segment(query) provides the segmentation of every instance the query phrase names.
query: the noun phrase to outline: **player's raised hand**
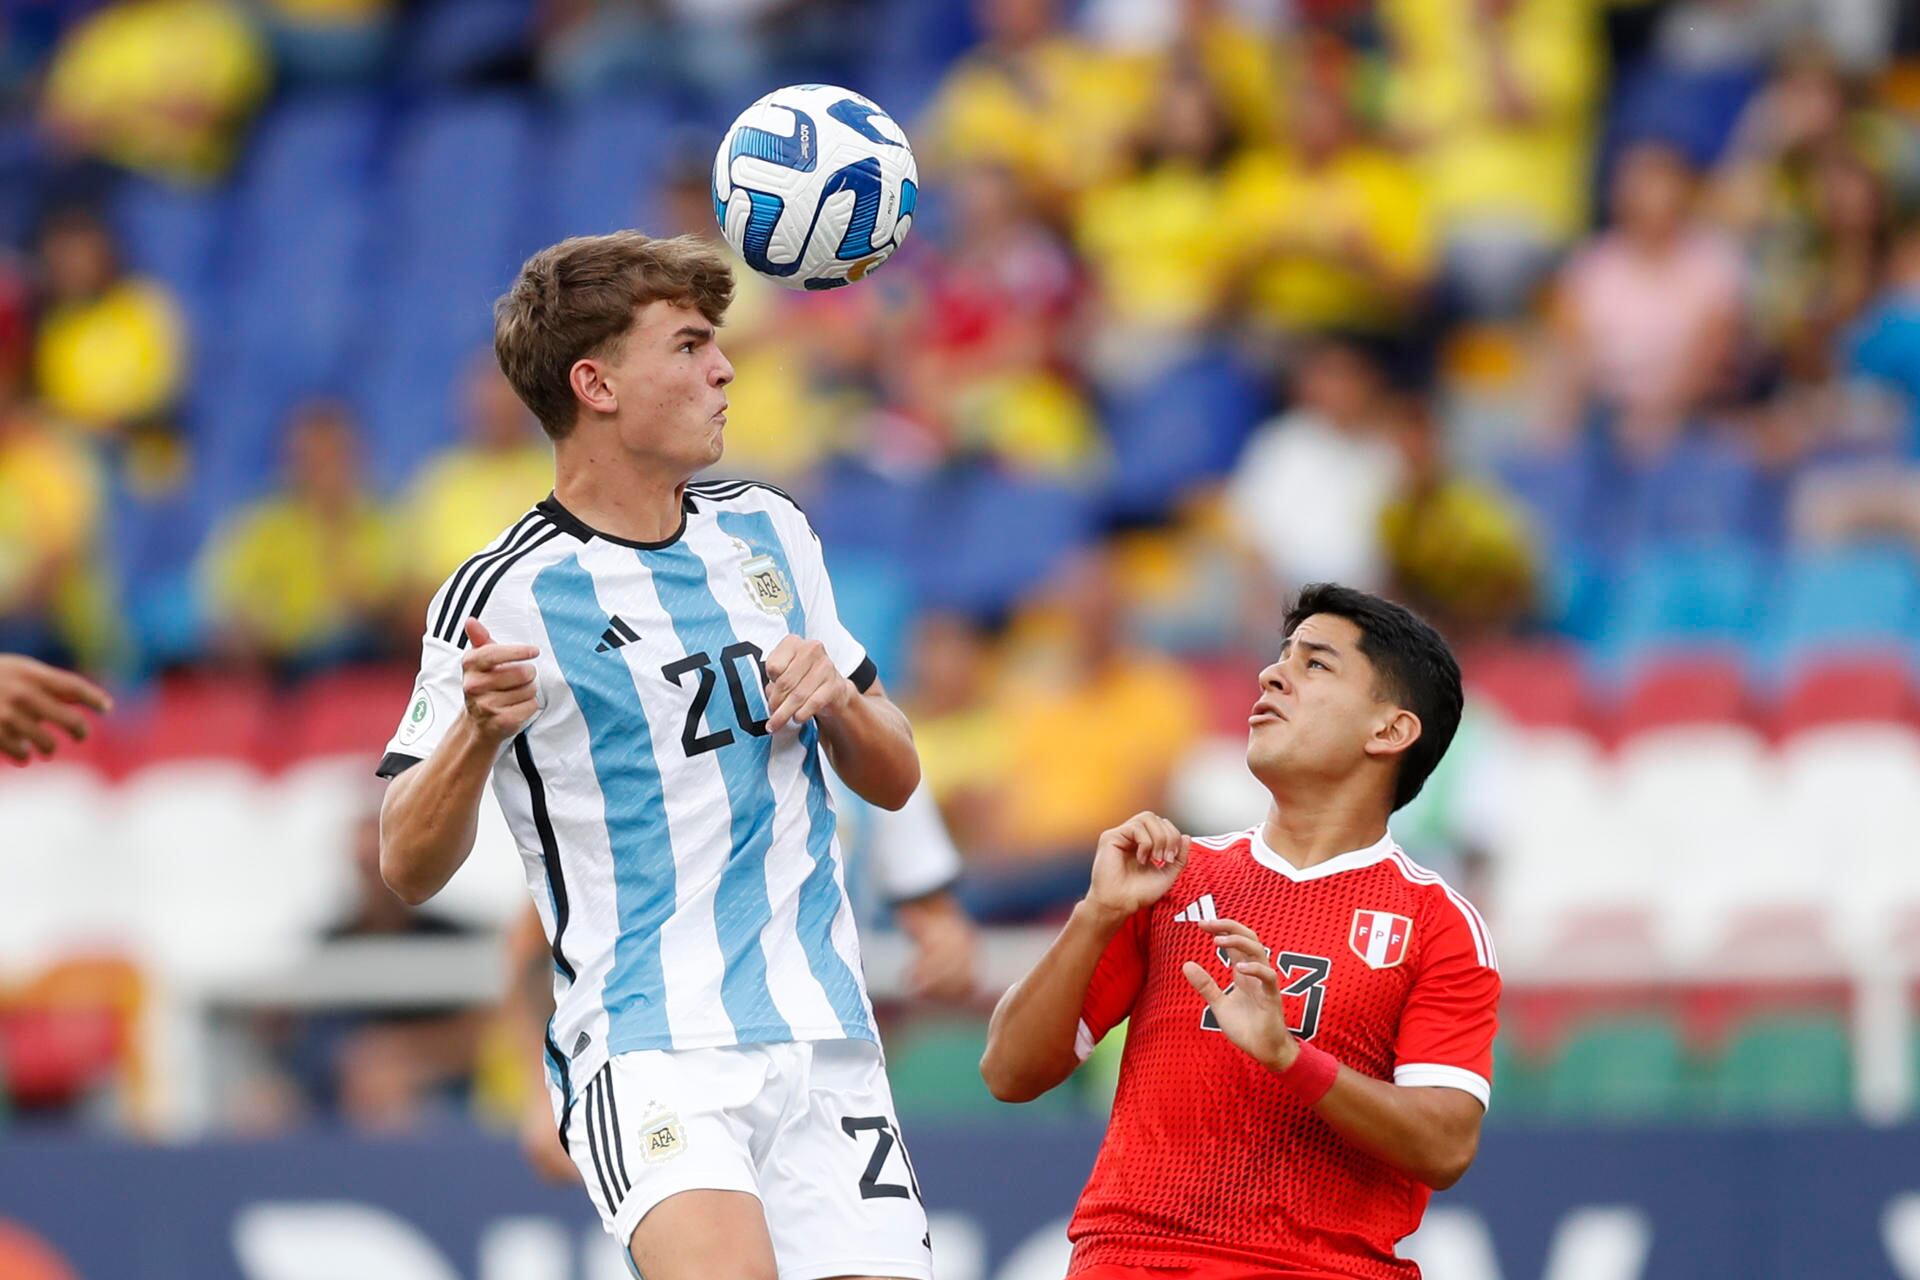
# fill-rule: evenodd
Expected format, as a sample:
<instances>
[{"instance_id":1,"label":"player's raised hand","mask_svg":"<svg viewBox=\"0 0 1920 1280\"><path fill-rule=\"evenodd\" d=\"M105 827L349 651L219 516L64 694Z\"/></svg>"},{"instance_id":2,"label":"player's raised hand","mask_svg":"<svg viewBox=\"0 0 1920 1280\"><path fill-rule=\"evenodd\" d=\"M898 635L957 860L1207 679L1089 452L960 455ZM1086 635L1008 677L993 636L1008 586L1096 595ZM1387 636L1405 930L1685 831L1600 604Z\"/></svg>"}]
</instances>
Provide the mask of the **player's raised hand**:
<instances>
[{"instance_id":1,"label":"player's raised hand","mask_svg":"<svg viewBox=\"0 0 1920 1280\"><path fill-rule=\"evenodd\" d=\"M504 742L519 734L538 710L536 675L532 660L540 651L532 645L496 643L478 618L469 618L464 625L471 647L462 659L465 712L478 731L489 741Z\"/></svg>"},{"instance_id":2,"label":"player's raised hand","mask_svg":"<svg viewBox=\"0 0 1920 1280\"><path fill-rule=\"evenodd\" d=\"M79 708L103 712L111 710L111 698L86 678L22 655L0 654L0 754L24 765L36 751L43 758L50 758L58 748L57 728L75 743L86 739L91 726Z\"/></svg>"},{"instance_id":3,"label":"player's raised hand","mask_svg":"<svg viewBox=\"0 0 1920 1280\"><path fill-rule=\"evenodd\" d=\"M1269 952L1250 928L1234 920L1196 921L1196 927L1213 935L1217 949L1229 957L1234 982L1223 992L1204 966L1190 961L1183 964L1182 973L1207 1002L1222 1031L1233 1044L1274 1071L1284 1070L1299 1052L1299 1045L1287 1026L1277 973L1270 964Z\"/></svg>"},{"instance_id":4,"label":"player's raised hand","mask_svg":"<svg viewBox=\"0 0 1920 1280\"><path fill-rule=\"evenodd\" d=\"M830 714L860 695L850 680L837 670L821 641L790 634L782 638L762 663L767 681L766 699L769 710L767 725L769 732L805 724L819 714Z\"/></svg>"},{"instance_id":5,"label":"player's raised hand","mask_svg":"<svg viewBox=\"0 0 1920 1280\"><path fill-rule=\"evenodd\" d=\"M1172 885L1185 865L1190 846L1188 839L1170 820L1145 810L1116 827L1102 833L1096 846L1088 900L1104 914L1123 917L1157 901Z\"/></svg>"}]
</instances>

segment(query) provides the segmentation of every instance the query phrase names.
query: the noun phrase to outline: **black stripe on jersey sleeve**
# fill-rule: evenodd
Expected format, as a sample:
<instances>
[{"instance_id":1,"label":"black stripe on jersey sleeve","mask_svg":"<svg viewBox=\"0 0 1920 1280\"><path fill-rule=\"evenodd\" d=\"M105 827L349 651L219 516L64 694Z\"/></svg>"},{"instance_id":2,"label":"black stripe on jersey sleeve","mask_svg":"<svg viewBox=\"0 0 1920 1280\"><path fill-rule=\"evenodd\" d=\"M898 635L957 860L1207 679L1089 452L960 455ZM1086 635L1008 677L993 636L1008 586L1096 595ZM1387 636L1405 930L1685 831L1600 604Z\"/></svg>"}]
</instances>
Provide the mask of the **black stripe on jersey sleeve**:
<instances>
[{"instance_id":1,"label":"black stripe on jersey sleeve","mask_svg":"<svg viewBox=\"0 0 1920 1280\"><path fill-rule=\"evenodd\" d=\"M385 779L391 779L422 762L422 758L398 752L388 752L381 759L375 771L376 776Z\"/></svg>"},{"instance_id":2,"label":"black stripe on jersey sleeve","mask_svg":"<svg viewBox=\"0 0 1920 1280\"><path fill-rule=\"evenodd\" d=\"M869 655L862 662L848 678L860 693L864 694L871 688L878 678L877 667Z\"/></svg>"},{"instance_id":3,"label":"black stripe on jersey sleeve","mask_svg":"<svg viewBox=\"0 0 1920 1280\"><path fill-rule=\"evenodd\" d=\"M484 571L484 565L493 558L508 551L523 534L530 523L542 518L537 511L530 511L517 522L501 540L498 546L470 557L449 580L431 631L436 637L449 640L448 627L456 599L463 597L473 577Z\"/></svg>"},{"instance_id":4,"label":"black stripe on jersey sleeve","mask_svg":"<svg viewBox=\"0 0 1920 1280\"><path fill-rule=\"evenodd\" d=\"M481 614L493 591L504 576L528 553L560 536L561 530L549 527L544 534L535 538L500 564L487 580L472 608L471 615L476 618ZM457 648L466 648L470 643L462 624L454 641Z\"/></svg>"},{"instance_id":5,"label":"black stripe on jersey sleeve","mask_svg":"<svg viewBox=\"0 0 1920 1280\"><path fill-rule=\"evenodd\" d=\"M469 603L482 580L495 565L513 563L541 539L551 526L544 516L540 516L526 525L514 542L488 554L468 577L450 614L446 627L436 634L446 643L455 644L464 636L463 620L478 613L477 609L469 610Z\"/></svg>"}]
</instances>

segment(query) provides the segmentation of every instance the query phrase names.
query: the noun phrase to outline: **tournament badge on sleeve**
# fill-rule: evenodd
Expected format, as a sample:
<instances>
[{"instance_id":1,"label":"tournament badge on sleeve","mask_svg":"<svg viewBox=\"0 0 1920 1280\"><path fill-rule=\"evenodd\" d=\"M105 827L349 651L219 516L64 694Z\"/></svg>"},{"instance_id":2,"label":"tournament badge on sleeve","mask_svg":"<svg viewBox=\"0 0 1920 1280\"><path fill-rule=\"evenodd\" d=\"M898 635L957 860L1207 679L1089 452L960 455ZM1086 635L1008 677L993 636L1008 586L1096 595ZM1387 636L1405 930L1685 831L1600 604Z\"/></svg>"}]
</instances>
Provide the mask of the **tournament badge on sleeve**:
<instances>
[{"instance_id":1,"label":"tournament badge on sleeve","mask_svg":"<svg viewBox=\"0 0 1920 1280\"><path fill-rule=\"evenodd\" d=\"M1350 948L1373 969L1384 969L1399 965L1405 958L1412 930L1412 921L1406 916L1377 911L1355 910L1349 940Z\"/></svg>"}]
</instances>

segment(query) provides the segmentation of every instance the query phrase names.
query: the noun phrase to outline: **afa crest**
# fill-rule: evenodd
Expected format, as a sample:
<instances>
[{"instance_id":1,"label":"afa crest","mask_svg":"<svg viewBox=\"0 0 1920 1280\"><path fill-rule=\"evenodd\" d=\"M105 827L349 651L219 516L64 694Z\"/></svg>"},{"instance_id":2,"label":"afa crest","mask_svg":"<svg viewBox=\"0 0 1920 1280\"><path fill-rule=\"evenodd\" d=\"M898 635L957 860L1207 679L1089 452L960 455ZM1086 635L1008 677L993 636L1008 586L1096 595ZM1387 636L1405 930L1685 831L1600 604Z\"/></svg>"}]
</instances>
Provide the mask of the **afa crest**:
<instances>
[{"instance_id":1,"label":"afa crest","mask_svg":"<svg viewBox=\"0 0 1920 1280\"><path fill-rule=\"evenodd\" d=\"M791 611L796 600L787 578L771 555L761 555L749 559L742 565L742 572L749 592L757 606L769 614L784 615Z\"/></svg>"}]
</instances>

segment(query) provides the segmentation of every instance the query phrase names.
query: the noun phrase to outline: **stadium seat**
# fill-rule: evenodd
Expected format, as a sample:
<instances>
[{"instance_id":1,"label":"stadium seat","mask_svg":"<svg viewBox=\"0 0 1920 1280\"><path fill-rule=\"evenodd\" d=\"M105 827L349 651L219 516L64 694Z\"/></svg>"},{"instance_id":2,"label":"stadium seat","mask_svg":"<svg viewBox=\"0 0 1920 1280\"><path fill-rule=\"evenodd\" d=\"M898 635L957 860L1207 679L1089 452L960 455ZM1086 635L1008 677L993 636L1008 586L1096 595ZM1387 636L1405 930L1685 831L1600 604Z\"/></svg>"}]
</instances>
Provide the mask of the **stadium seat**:
<instances>
[{"instance_id":1,"label":"stadium seat","mask_svg":"<svg viewBox=\"0 0 1920 1280\"><path fill-rule=\"evenodd\" d=\"M211 291L217 249L224 247L227 203L224 193L195 188L185 189L152 180L129 177L115 191L111 215L131 270L161 281L175 293L193 330L197 332L214 319Z\"/></svg>"},{"instance_id":2,"label":"stadium seat","mask_svg":"<svg viewBox=\"0 0 1920 1280\"><path fill-rule=\"evenodd\" d=\"M1782 739L1823 727L1853 723L1920 724L1920 699L1908 663L1899 657L1822 657L1815 654L1789 674L1787 687L1769 719L1774 733Z\"/></svg>"},{"instance_id":3,"label":"stadium seat","mask_svg":"<svg viewBox=\"0 0 1920 1280\"><path fill-rule=\"evenodd\" d=\"M1544 1070L1543 1107L1553 1115L1570 1119L1639 1120L1672 1116L1684 1110L1690 1101L1689 1065L1673 1026L1657 1018L1625 1018L1590 1024L1575 1033Z\"/></svg>"},{"instance_id":4,"label":"stadium seat","mask_svg":"<svg viewBox=\"0 0 1920 1280\"><path fill-rule=\"evenodd\" d=\"M279 761L290 762L335 755L352 757L370 769L398 724L407 704L414 673L404 669L378 667L325 672L308 680L283 699L275 718L286 728L272 743Z\"/></svg>"},{"instance_id":5,"label":"stadium seat","mask_svg":"<svg viewBox=\"0 0 1920 1280\"><path fill-rule=\"evenodd\" d=\"M111 939L121 931L111 917L115 885L94 878L104 840L110 786L91 770L59 760L34 765L30 770L0 769L0 850L4 850L4 891L0 891L0 971L25 971L65 947Z\"/></svg>"},{"instance_id":6,"label":"stadium seat","mask_svg":"<svg viewBox=\"0 0 1920 1280\"><path fill-rule=\"evenodd\" d=\"M1862 546L1792 556L1785 565L1766 627L1763 656L1778 670L1804 655L1824 658L1836 653L1874 655L1897 652L1920 618L1920 566L1905 548L1886 546Z\"/></svg>"},{"instance_id":7,"label":"stadium seat","mask_svg":"<svg viewBox=\"0 0 1920 1280\"><path fill-rule=\"evenodd\" d=\"M430 0L414 8L401 47L406 51L401 75L408 79L444 84L480 77L508 66L528 53L534 37L533 20L536 7L525 0Z\"/></svg>"},{"instance_id":8,"label":"stadium seat","mask_svg":"<svg viewBox=\"0 0 1920 1280\"><path fill-rule=\"evenodd\" d=\"M541 240L551 242L572 235L600 234L624 228L654 226L660 212L657 185L670 163L674 116L667 104L645 96L591 97L569 105L554 127L558 134L550 154L549 201L541 216L547 220Z\"/></svg>"},{"instance_id":9,"label":"stadium seat","mask_svg":"<svg viewBox=\"0 0 1920 1280\"><path fill-rule=\"evenodd\" d=\"M1911 842L1890 834L1920 831L1920 734L1907 727L1886 725L1842 725L1808 731L1785 742L1778 750L1780 823L1787 844L1804 851L1820 872L1819 898L1834 916L1836 932L1861 947L1883 942L1901 915L1920 905L1920 860L1913 856Z\"/></svg>"},{"instance_id":10,"label":"stadium seat","mask_svg":"<svg viewBox=\"0 0 1920 1280\"><path fill-rule=\"evenodd\" d=\"M123 767L133 770L177 760L264 760L270 751L272 737L276 732L268 691L261 684L239 677L217 678L184 677L162 680L142 703L124 709L115 731L121 738Z\"/></svg>"},{"instance_id":11,"label":"stadium seat","mask_svg":"<svg viewBox=\"0 0 1920 1280\"><path fill-rule=\"evenodd\" d=\"M1752 720L1745 677L1739 661L1732 655L1693 654L1664 659L1651 657L1637 673L1632 675L1612 717L1612 736L1619 741L1644 733L1681 726L1740 726Z\"/></svg>"},{"instance_id":12,"label":"stadium seat","mask_svg":"<svg viewBox=\"0 0 1920 1280\"><path fill-rule=\"evenodd\" d=\"M1850 1041L1842 1018L1829 1015L1777 1015L1756 1020L1741 1028L1707 1075L1705 1097L1714 1110L1729 1116L1839 1116L1850 1111L1853 1091Z\"/></svg>"},{"instance_id":13,"label":"stadium seat","mask_svg":"<svg viewBox=\"0 0 1920 1280\"><path fill-rule=\"evenodd\" d=\"M858 547L880 556L902 559L909 555L923 508L924 480L892 476L849 458L836 458L822 465L798 494L817 533L827 547Z\"/></svg>"},{"instance_id":14,"label":"stadium seat","mask_svg":"<svg viewBox=\"0 0 1920 1280\"><path fill-rule=\"evenodd\" d=\"M917 596L928 604L979 615L1003 612L1020 596L1038 586L1093 534L1095 525L1094 499L1084 490L1037 479L1004 475L986 467L968 467L942 473L924 493L924 504L917 514L912 566Z\"/></svg>"},{"instance_id":15,"label":"stadium seat","mask_svg":"<svg viewBox=\"0 0 1920 1280\"><path fill-rule=\"evenodd\" d=\"M369 429L371 470L384 486L399 486L423 460L456 437L452 391L465 364L492 341L491 307L531 248L537 183L529 180L535 133L529 105L516 95L494 94L432 102L408 121L390 155L372 268L387 286L362 317L365 343L354 392Z\"/></svg>"},{"instance_id":16,"label":"stadium seat","mask_svg":"<svg viewBox=\"0 0 1920 1280\"><path fill-rule=\"evenodd\" d=\"M1730 542L1764 545L1772 540L1778 503L1774 487L1746 448L1713 438L1690 438L1680 442L1653 464L1621 468L1619 488L1613 498L1623 548L1630 550L1661 546L1671 547Z\"/></svg>"},{"instance_id":17,"label":"stadium seat","mask_svg":"<svg viewBox=\"0 0 1920 1280\"><path fill-rule=\"evenodd\" d=\"M1672 142L1702 168L1711 167L1723 152L1745 105L1764 80L1765 66L1748 63L1700 68L1671 65L1656 59L1644 59L1623 74L1614 94L1606 130L1606 149L1611 152L1628 139L1651 136Z\"/></svg>"},{"instance_id":18,"label":"stadium seat","mask_svg":"<svg viewBox=\"0 0 1920 1280\"><path fill-rule=\"evenodd\" d=\"M1559 644L1495 646L1463 655L1463 668L1469 696L1484 697L1496 704L1507 721L1524 728L1588 729L1594 723L1577 651Z\"/></svg>"},{"instance_id":19,"label":"stadium seat","mask_svg":"<svg viewBox=\"0 0 1920 1280\"><path fill-rule=\"evenodd\" d=\"M1227 473L1269 404L1263 382L1224 350L1203 352L1134 387L1110 393L1103 413L1114 464L1105 495L1112 515L1123 520L1160 518L1170 512L1191 485Z\"/></svg>"},{"instance_id":20,"label":"stadium seat","mask_svg":"<svg viewBox=\"0 0 1920 1280\"><path fill-rule=\"evenodd\" d=\"M1624 675L1651 654L1722 649L1730 644L1749 646L1759 633L1761 618L1760 596L1763 566L1758 554L1745 544L1725 543L1697 547L1657 549L1633 560L1617 586L1618 606L1612 631L1599 640L1595 656L1610 670Z\"/></svg>"},{"instance_id":21,"label":"stadium seat","mask_svg":"<svg viewBox=\"0 0 1920 1280\"><path fill-rule=\"evenodd\" d=\"M1519 1051L1508 1036L1497 1037L1494 1045L1493 1086L1494 1107L1489 1109L1489 1115L1498 1115L1504 1119L1523 1118L1537 1114L1544 1105L1544 1075L1540 1065Z\"/></svg>"}]
</instances>

